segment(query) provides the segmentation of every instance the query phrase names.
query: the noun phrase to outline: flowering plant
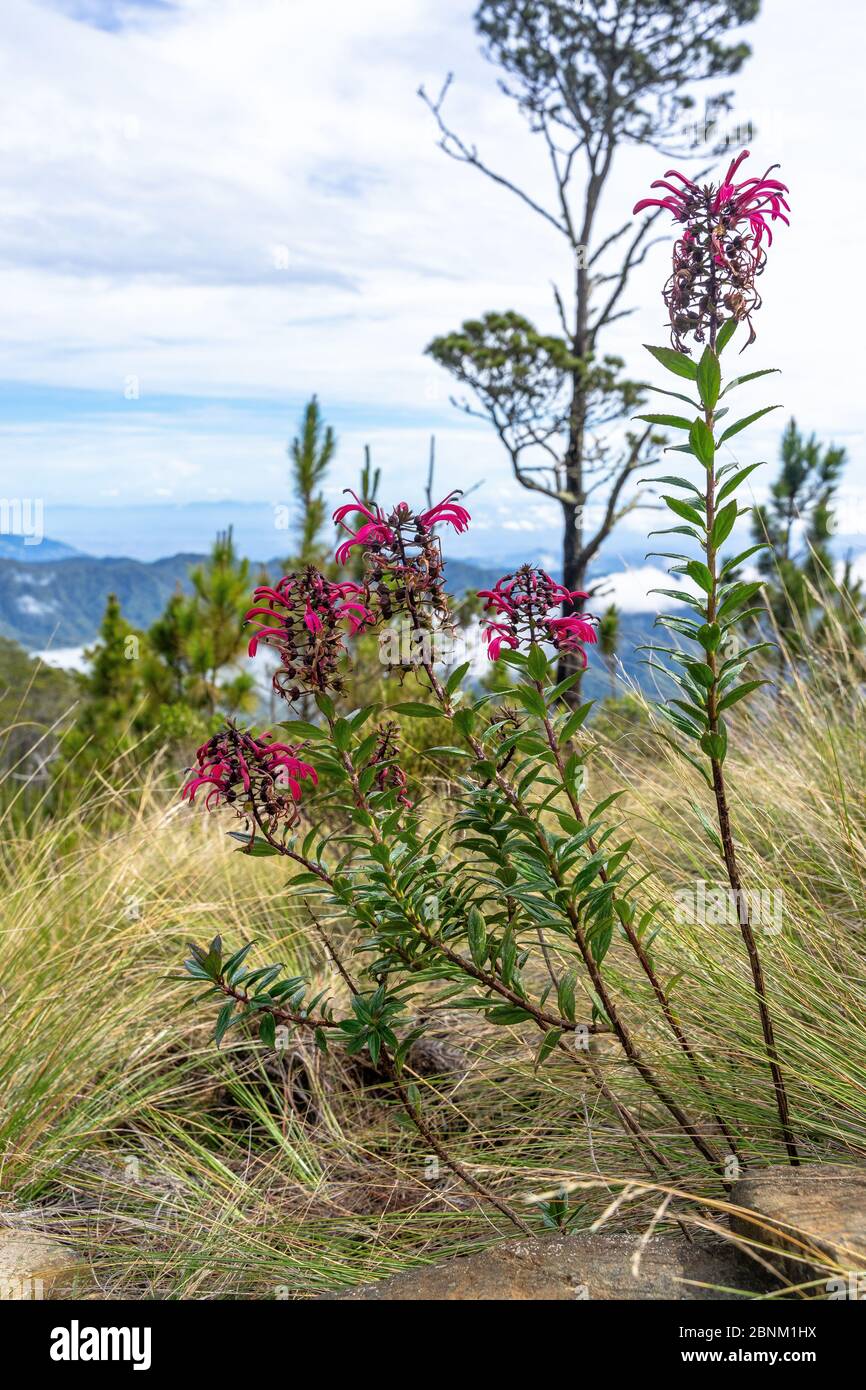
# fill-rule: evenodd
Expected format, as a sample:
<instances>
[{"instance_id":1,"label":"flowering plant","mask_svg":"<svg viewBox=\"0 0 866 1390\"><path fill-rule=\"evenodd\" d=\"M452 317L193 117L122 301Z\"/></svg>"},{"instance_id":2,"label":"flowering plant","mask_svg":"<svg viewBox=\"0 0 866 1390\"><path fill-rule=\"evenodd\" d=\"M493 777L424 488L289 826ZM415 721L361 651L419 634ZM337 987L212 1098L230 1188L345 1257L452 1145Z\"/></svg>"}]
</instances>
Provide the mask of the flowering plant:
<instances>
[{"instance_id":1,"label":"flowering plant","mask_svg":"<svg viewBox=\"0 0 866 1390\"><path fill-rule=\"evenodd\" d=\"M756 339L751 316L761 304L753 283L767 262L763 239L772 244L772 221L788 222L787 187L768 175L732 182L749 152L744 150L730 165L721 184L700 188L674 171L679 187L662 180L652 186L667 190L664 198L639 200L633 212L655 205L668 209L685 228L673 251L673 272L663 291L672 327L673 348L648 347L648 351L672 374L687 382L697 396L662 390L689 407L689 414L643 414L641 420L685 433L686 441L671 447L696 465L694 477L671 475L652 480L675 490L662 498L678 523L657 534L687 536L701 555L663 552L673 562L670 572L687 576L694 589L661 592L690 608L690 616L668 615L656 619L686 645L651 647L651 660L660 655L668 662L680 691L660 710L678 736L673 745L698 771L713 791L719 830L716 840L732 890L740 904L740 925L749 960L783 1140L792 1163L798 1159L761 962L740 875L724 773L729 744L725 713L765 683L760 679L744 679L752 658L771 643L741 641L744 626L763 611L750 605L762 587L761 581L742 577L741 567L767 546L763 541L725 559L720 552L739 519L753 510L742 504L742 486L760 464L718 460L725 445L778 406L764 406L718 429L729 408L726 396L776 369L761 369L734 378L722 387L721 355L744 320L750 329L745 348ZM705 345L697 362L684 349L689 334Z\"/></svg>"},{"instance_id":2,"label":"flowering plant","mask_svg":"<svg viewBox=\"0 0 866 1390\"><path fill-rule=\"evenodd\" d=\"M391 1083L427 1143L479 1195L526 1231L526 1220L448 1152L428 1121L407 1061L439 992L449 1005L480 1011L494 1026L530 1026L536 1033L536 1065L563 1054L627 1133L653 1172L670 1174L670 1163L602 1073L587 1045L593 1033L612 1033L654 1100L667 1113L702 1163L723 1174L723 1154L662 1081L634 1036L620 982L606 968L614 941L634 953L671 1036L702 1083L702 1068L653 966L649 944L659 905L641 901L642 877L607 814L616 797L585 807L585 752L577 745L590 703L575 709L566 698L578 675L556 681L556 657L569 650L585 665L584 645L595 642L594 618L568 611L587 596L566 590L543 571L526 565L483 592L489 658L508 664L513 680L505 691L480 693L468 680L469 662L446 675L421 656L417 673L426 698L339 712L336 699L346 691L352 656L344 639L401 615L417 628L452 621L437 527L464 533L471 518L454 496L418 514L403 502L388 512L355 499L334 514L337 525L360 515L360 523L338 547L338 563L364 555L363 580L347 589L309 570L257 591L249 621L262 625L250 647L268 641L281 655L274 688L290 702L312 696L321 722L289 718L281 724L285 745L229 729L202 751L187 796L207 783L210 810L226 802L248 821L243 852L281 856L295 869L288 891L303 896L349 997L342 1007L296 978L283 982L279 966L249 967L249 942L225 958L220 939L192 950L186 970L219 1003L218 1040L233 1026L256 1026L265 1045L273 1045L277 1024L309 1030L322 1049L341 1041L352 1052L363 1050ZM399 724L418 719L439 721L445 736L430 756L457 768L450 790L452 813L436 817L411 790L400 762ZM280 802L268 779L282 768L290 780ZM726 1127L707 1088L707 1109L724 1134ZM318 783L330 789L317 805ZM326 933L321 918L340 924Z\"/></svg>"},{"instance_id":3,"label":"flowering plant","mask_svg":"<svg viewBox=\"0 0 866 1390\"><path fill-rule=\"evenodd\" d=\"M285 744L229 728L201 750L187 796L207 784L206 807L230 806L248 821L243 853L281 856L293 870L287 890L303 898L341 982L339 1000L274 965L250 967L248 942L226 957L218 935L209 948L193 947L185 969L219 1005L217 1041L232 1027L257 1027L264 1045L272 1047L277 1025L308 1030L323 1050L336 1043L369 1056L429 1145L474 1192L525 1231L528 1221L473 1171L452 1158L429 1120L408 1058L437 1004L479 1011L489 1023L535 1036L535 1066L562 1055L628 1136L651 1174L669 1180L673 1169L637 1112L602 1073L588 1044L593 1033L609 1033L643 1086L652 1108L675 1126L685 1154L727 1185L729 1161L741 1148L653 961L652 941L664 924L664 904L645 899L645 875L619 836L614 795L588 806L584 725L591 703L574 707L569 698L596 637L595 618L574 609L587 598L527 564L481 592L488 657L508 666L512 681L505 690L478 691L466 662L446 674L419 648L416 673L424 698L341 711L352 668L351 638L401 617L418 633L453 623L438 527L464 534L472 519L455 494L417 513L405 501L388 510L354 496L333 515L345 535L336 552L337 565L352 564L359 579L335 583L311 568L257 591L248 619L259 627L249 650L265 642L280 654L274 688L287 702L314 701L316 722L290 717L281 724ZM734 649L732 639L759 585L736 574L758 546L722 562L719 553L740 513L736 492L755 465L716 464L716 451L767 411L761 408L716 434L721 396L764 374L756 371L721 388L720 354L741 322L751 320L770 221L783 216L782 186L769 178L733 183L742 155L719 187L698 188L680 175L659 202L686 226L674 249L674 276L664 290L676 346L649 351L698 395L665 392L688 405L694 416L643 416L650 424L685 431L687 442L675 447L699 465L699 480L667 476L665 502L702 557L672 555L698 592L672 594L692 611L658 619L689 646L651 647L650 659L678 681L679 695L663 708L676 746L715 794L719 844L733 889L740 883L723 770L729 744L724 714L762 682L739 678L761 643ZM689 1113L657 1069L630 1021L634 987L612 963L624 951L638 964L642 1005L652 1007L703 1095L702 1114ZM437 720L443 736L429 756L453 769L444 810L415 793L400 762L404 721ZM793 1162L797 1156L755 935L747 916L740 922L753 976L784 1141ZM697 364L679 345L689 333L705 347ZM555 660L565 651L579 669L558 681Z\"/></svg>"}]
</instances>

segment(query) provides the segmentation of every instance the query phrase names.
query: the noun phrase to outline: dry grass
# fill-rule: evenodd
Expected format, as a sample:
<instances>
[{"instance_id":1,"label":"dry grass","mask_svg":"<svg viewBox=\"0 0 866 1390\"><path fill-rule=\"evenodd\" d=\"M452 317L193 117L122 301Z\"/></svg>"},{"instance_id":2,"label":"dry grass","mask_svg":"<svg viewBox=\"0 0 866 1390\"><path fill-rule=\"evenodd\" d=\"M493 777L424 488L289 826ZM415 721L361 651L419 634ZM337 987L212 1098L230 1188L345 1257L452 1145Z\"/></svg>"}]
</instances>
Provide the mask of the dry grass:
<instances>
[{"instance_id":1,"label":"dry grass","mask_svg":"<svg viewBox=\"0 0 866 1390\"><path fill-rule=\"evenodd\" d=\"M296 1046L276 1064L243 1036L216 1052L210 1012L184 1009L189 992L174 979L186 940L220 932L233 945L255 936L263 959L281 959L340 990L308 936L300 910L283 896L280 865L237 855L218 821L177 810L156 771L60 818L7 812L2 843L0 1079L3 1219L69 1235L90 1254L99 1289L121 1297L295 1297L347 1286L508 1235L504 1219L483 1211L449 1174L432 1175L424 1149L373 1074ZM866 716L856 671L842 679L829 669L819 684L800 681L740 717L730 776L746 883L784 893L784 930L760 937L799 1143L807 1159L861 1162L866 1152L866 1047L862 1027L866 989ZM422 1078L428 1114L454 1154L536 1221L532 1198L565 1185L581 1208L574 1229L595 1223L645 1231L667 1192L674 1192L662 1225L677 1212L702 1225L725 1204L718 1183L649 1099L616 1050L594 1043L597 1064L666 1154L668 1173L648 1175L582 1068L560 1056L535 1073L532 1030L496 1029L463 1012L436 1023L458 1060L441 1078ZM638 860L653 871L641 893L666 905L654 951L725 1116L754 1163L778 1162L783 1157L743 950L736 930L677 923L672 894L697 879L716 879L715 854L694 804L710 814L698 782L654 734L644 715L597 738L598 779L630 788L620 805ZM693 1076L657 1020L644 982L622 945L611 955L610 974L656 1067L695 1113L707 1113Z\"/></svg>"}]
</instances>

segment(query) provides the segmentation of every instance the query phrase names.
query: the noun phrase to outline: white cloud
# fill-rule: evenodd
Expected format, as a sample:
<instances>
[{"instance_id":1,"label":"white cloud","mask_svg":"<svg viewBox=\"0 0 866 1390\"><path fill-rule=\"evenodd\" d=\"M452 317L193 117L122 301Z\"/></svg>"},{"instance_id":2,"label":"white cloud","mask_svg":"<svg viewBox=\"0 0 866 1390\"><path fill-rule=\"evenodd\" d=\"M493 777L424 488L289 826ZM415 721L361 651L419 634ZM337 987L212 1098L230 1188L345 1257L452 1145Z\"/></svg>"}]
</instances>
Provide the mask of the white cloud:
<instances>
[{"instance_id":1,"label":"white cloud","mask_svg":"<svg viewBox=\"0 0 866 1390\"><path fill-rule=\"evenodd\" d=\"M662 569L652 566L629 567L605 576L598 596L595 600L596 609L614 603L624 612L654 613L671 610L677 606L676 602L649 591L653 589L661 589L688 592L689 588L676 576L669 575Z\"/></svg>"},{"instance_id":2,"label":"white cloud","mask_svg":"<svg viewBox=\"0 0 866 1390\"><path fill-rule=\"evenodd\" d=\"M486 308L515 306L554 329L549 281L570 275L565 252L554 232L507 194L440 154L431 118L415 93L421 79L433 90L452 67L451 119L490 159L547 198L545 167L536 142L496 87L496 72L479 56L470 0L336 0L324 8L279 0L182 0L166 6L89 0L5 0L4 21L15 39L2 68L0 282L5 326L0 337L0 379L110 393L118 410L51 419L35 407L30 422L0 435L0 461L26 474L46 497L92 499L109 489L126 498L275 492L285 475L284 442L300 401L317 390L326 408L353 415L341 434L340 485L355 480L362 444L372 437L386 474L422 485L428 434L438 432L441 489L485 476L477 529L536 525L546 550L560 527L555 505L539 516L511 478L497 440L450 410L448 380L422 353L431 336ZM807 0L765 0L760 21L748 31L756 53L737 80L737 117L756 122L755 165L781 159L794 210L791 230L781 229L762 286L766 304L748 366L781 365L773 392L807 429L847 444L862 471L863 406L850 372L863 319L857 275L866 174L859 50L860 0L835 0L832 24L818 26ZM664 339L660 295L667 252L659 247L637 274L630 300L641 312L617 325L607 345L645 373L639 342ZM622 151L605 197L605 223L618 226L665 161L648 151ZM748 456L775 459L781 412L748 434ZM179 417L155 401L163 393L209 397L213 411ZM126 409L124 382L138 377L142 399ZM745 410L765 402L760 383L742 392ZM498 488L516 516L500 518L493 508ZM239 417L240 406L254 400L273 404L266 410ZM635 513L622 529L643 530L646 516Z\"/></svg>"}]
</instances>

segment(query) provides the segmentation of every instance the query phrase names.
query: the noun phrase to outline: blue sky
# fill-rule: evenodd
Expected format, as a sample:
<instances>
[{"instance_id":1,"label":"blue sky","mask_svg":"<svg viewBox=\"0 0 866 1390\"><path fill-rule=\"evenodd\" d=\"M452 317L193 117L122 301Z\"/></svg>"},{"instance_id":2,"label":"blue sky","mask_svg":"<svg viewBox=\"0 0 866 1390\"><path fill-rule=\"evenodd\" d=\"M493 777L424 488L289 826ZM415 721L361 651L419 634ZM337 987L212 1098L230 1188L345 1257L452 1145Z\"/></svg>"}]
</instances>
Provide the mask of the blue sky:
<instances>
[{"instance_id":1,"label":"blue sky","mask_svg":"<svg viewBox=\"0 0 866 1390\"><path fill-rule=\"evenodd\" d=\"M480 56L467 0L331 0L326 8L282 0L4 0L5 49L0 70L0 168L4 213L0 223L0 459L7 493L21 477L44 502L49 535L52 506L112 507L244 497L270 504L285 499L285 448L304 400L315 390L341 438L333 493L356 479L365 442L401 496L421 489L430 432L436 432L441 489L485 479L471 554L491 548L498 533L556 549L557 509L519 491L490 432L451 409L448 380L422 355L429 338L488 308L516 307L554 331L550 280L568 273L556 236L515 201L438 152L431 120L415 93L420 80L433 89L452 68L451 118L493 164L517 173L539 195L548 192L541 152L496 88L496 73ZM825 24L808 0L765 0L730 123L755 124L754 164L780 161L792 191L793 225L778 236L762 286L765 303L748 366L782 366L776 398L809 429L848 446L848 508L866 545L863 395L857 358L864 306L859 260L866 184L860 0L834 0ZM607 345L642 372L640 341L665 341L659 297L668 253L660 246L635 279L630 299L640 311L619 324ZM613 228L669 161L648 151L625 151L607 191L605 219ZM748 443L774 461L782 413Z\"/></svg>"}]
</instances>

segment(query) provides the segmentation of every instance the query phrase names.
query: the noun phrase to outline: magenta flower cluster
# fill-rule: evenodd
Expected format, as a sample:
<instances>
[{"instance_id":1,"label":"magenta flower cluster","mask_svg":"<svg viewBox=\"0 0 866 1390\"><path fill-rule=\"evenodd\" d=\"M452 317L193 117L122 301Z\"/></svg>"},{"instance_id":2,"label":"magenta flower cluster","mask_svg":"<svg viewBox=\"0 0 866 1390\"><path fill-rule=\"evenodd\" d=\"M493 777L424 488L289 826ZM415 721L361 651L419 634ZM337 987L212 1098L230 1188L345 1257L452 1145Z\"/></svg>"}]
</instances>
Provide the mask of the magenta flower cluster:
<instances>
[{"instance_id":1,"label":"magenta flower cluster","mask_svg":"<svg viewBox=\"0 0 866 1390\"><path fill-rule=\"evenodd\" d=\"M502 577L491 590L479 590L479 597L486 599L485 611L496 616L486 619L483 628L490 658L497 661L504 646L515 650L526 642L553 646L557 651L576 654L585 668L587 661L584 645L596 643L597 636L592 617L586 614L570 613L561 615L562 606L570 608L586 599L589 595L581 591L567 589L538 567L524 565L513 574Z\"/></svg>"},{"instance_id":2,"label":"magenta flower cluster","mask_svg":"<svg viewBox=\"0 0 866 1390\"><path fill-rule=\"evenodd\" d=\"M353 500L337 508L333 520L349 534L336 551L336 561L345 566L359 549L364 556L364 581L333 582L312 566L256 589L246 619L256 627L248 645L251 658L263 644L278 652L280 663L273 680L276 691L292 702L307 693L339 693L344 689L341 668L346 636L356 636L403 610L416 622L451 621L444 585L444 564L436 528L444 523L461 535L469 525L470 515L452 493L435 506L416 514L403 502L387 513L351 494ZM317 786L316 770L299 756L302 749L241 731L231 723L197 749L196 764L181 793L192 804L202 789L207 810L226 803L258 824L296 823L304 781ZM496 661L504 646L516 650L522 643L541 643L578 656L586 666L585 644L597 641L592 617L570 611L588 595L565 588L540 569L525 565L479 594L491 616L484 625L489 657ZM393 791L400 805L410 807L405 776L396 759L396 725L384 725L369 764L376 769L375 784L380 791ZM353 531L347 520L351 517L361 519Z\"/></svg>"},{"instance_id":3,"label":"magenta flower cluster","mask_svg":"<svg viewBox=\"0 0 866 1390\"><path fill-rule=\"evenodd\" d=\"M346 565L355 546L375 551L396 545L401 528L408 523L413 524L419 537L431 533L437 524L448 522L459 534L466 530L471 519L467 510L454 501L455 494L450 495L437 505L415 516L406 502L399 503L387 517L378 505L363 503L354 492L350 492L353 502L341 505L333 514L334 522L348 532L349 538L340 544L335 557L338 564ZM352 531L345 519L350 516L360 516L365 518L356 531Z\"/></svg>"},{"instance_id":4,"label":"magenta flower cluster","mask_svg":"<svg viewBox=\"0 0 866 1390\"><path fill-rule=\"evenodd\" d=\"M274 586L264 585L257 588L253 596L255 603L246 616L247 622L259 624L249 643L249 656L254 657L260 643L271 646L280 654L280 665L274 677L274 689L292 701L305 691L323 691L342 688L337 666L345 649L343 638L347 632L354 636L376 622L367 602L365 587L352 581L333 583L311 566L299 573L285 576Z\"/></svg>"},{"instance_id":5,"label":"magenta flower cluster","mask_svg":"<svg viewBox=\"0 0 866 1390\"><path fill-rule=\"evenodd\" d=\"M299 757L299 750L291 745L273 741L269 732L254 736L229 724L224 730L207 740L196 752L197 766L185 784L181 796L192 804L203 787L208 789L204 801L205 808L210 810L224 803L235 806L240 815L245 815L251 805L269 819L294 821L296 803L301 801L303 781L308 780L315 786L318 781L315 769Z\"/></svg>"},{"instance_id":6,"label":"magenta flower cluster","mask_svg":"<svg viewBox=\"0 0 866 1390\"><path fill-rule=\"evenodd\" d=\"M735 182L736 173L750 152L745 150L732 160L721 184L700 186L675 169L650 186L661 191L661 196L644 198L635 203L634 214L651 207L669 210L686 227L674 247L672 273L663 293L669 311L673 345L685 352L684 338L690 333L701 343L709 333L711 341L725 318L749 322L749 343L756 337L751 317L761 302L754 283L765 267L766 254L763 241L772 246L774 221L788 222L787 186L770 176L776 166L771 166L764 174Z\"/></svg>"}]
</instances>

